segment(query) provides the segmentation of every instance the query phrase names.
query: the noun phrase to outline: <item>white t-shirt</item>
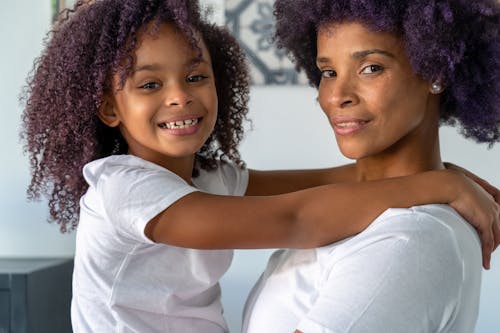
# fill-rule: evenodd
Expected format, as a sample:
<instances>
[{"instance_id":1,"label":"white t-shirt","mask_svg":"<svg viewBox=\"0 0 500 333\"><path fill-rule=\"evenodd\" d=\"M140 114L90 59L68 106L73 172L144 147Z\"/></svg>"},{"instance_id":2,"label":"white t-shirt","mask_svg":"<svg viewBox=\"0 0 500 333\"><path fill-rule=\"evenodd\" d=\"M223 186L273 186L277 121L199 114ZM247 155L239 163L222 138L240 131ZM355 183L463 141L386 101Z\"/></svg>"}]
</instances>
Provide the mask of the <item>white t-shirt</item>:
<instances>
[{"instance_id":1,"label":"white t-shirt","mask_svg":"<svg viewBox=\"0 0 500 333\"><path fill-rule=\"evenodd\" d=\"M263 275L250 294L245 308L243 333L291 333L298 329L305 333L367 333L381 333L440 332L473 333L478 311L481 277L481 252L479 239L474 229L453 210L446 205L427 205L403 209L389 209L380 216L363 232L353 237L322 248L307 250L280 250L273 254Z\"/></svg>"},{"instance_id":2,"label":"white t-shirt","mask_svg":"<svg viewBox=\"0 0 500 333\"><path fill-rule=\"evenodd\" d=\"M83 174L90 187L80 201L81 207L80 219L77 234L71 315L74 332L97 333L106 332L180 332L222 333L228 330L222 314L219 280L229 267L233 254L232 250L195 250L154 243L144 235L144 228L151 219L182 197L199 189L210 193L229 195L244 195L247 186L248 172L227 164L221 164L217 170L212 172L201 171L200 176L192 180L196 187L190 186L181 178L164 168L131 155L117 155L94 161L84 167Z\"/></svg>"}]
</instances>

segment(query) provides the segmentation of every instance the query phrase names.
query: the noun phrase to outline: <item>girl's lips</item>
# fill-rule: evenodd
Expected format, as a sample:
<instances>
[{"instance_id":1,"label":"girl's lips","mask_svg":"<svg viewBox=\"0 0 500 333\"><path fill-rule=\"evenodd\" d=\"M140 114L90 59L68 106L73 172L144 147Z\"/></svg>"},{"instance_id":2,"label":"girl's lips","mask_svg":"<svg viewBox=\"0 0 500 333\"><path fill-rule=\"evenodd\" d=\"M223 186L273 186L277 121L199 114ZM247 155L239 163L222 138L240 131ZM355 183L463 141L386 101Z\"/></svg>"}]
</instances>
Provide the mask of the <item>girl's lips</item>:
<instances>
[{"instance_id":1,"label":"girl's lips","mask_svg":"<svg viewBox=\"0 0 500 333\"><path fill-rule=\"evenodd\" d=\"M368 121L359 119L333 119L333 127L335 134L340 135L350 135L360 131L361 130L368 124Z\"/></svg>"},{"instance_id":2,"label":"girl's lips","mask_svg":"<svg viewBox=\"0 0 500 333\"><path fill-rule=\"evenodd\" d=\"M191 135L196 133L200 127L200 123L202 120L201 116L200 118L186 118L182 120L178 120L166 122L163 122L158 125L161 129L171 135L180 136Z\"/></svg>"},{"instance_id":3,"label":"girl's lips","mask_svg":"<svg viewBox=\"0 0 500 333\"><path fill-rule=\"evenodd\" d=\"M180 129L196 125L201 119L201 118L194 117L190 117L188 118L175 120L173 121L167 121L159 123L159 127L163 129Z\"/></svg>"}]
</instances>

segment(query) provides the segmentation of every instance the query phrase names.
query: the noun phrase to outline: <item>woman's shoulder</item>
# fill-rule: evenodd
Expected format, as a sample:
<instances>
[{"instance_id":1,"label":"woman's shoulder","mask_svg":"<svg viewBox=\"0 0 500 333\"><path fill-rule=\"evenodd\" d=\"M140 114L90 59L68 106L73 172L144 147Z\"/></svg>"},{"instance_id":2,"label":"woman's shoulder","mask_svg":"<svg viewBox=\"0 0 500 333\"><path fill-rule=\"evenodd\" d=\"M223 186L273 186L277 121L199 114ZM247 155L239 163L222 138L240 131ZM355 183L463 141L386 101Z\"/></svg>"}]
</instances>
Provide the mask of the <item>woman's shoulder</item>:
<instances>
[{"instance_id":1,"label":"woman's shoulder","mask_svg":"<svg viewBox=\"0 0 500 333\"><path fill-rule=\"evenodd\" d=\"M376 219L366 230L334 247L330 250L324 249L320 252L329 252L328 256L334 256L338 258L345 258L360 252L370 253L372 249L391 248L394 250L388 252L389 256L401 255L401 259L409 263L425 257L426 261L447 262L454 262L460 265L463 260L472 267L476 261L480 266L481 258L481 251L479 238L475 229L448 205L431 205L417 206L405 209L397 208L388 209Z\"/></svg>"},{"instance_id":2,"label":"woman's shoulder","mask_svg":"<svg viewBox=\"0 0 500 333\"><path fill-rule=\"evenodd\" d=\"M447 234L456 234L472 236L477 236L475 229L460 215L452 208L448 205L442 204L431 204L427 205L415 206L408 208L391 208L387 210L376 219L369 228L385 230L383 229L394 230L403 229L411 233L422 232L429 233L427 232L436 233L437 237Z\"/></svg>"}]
</instances>

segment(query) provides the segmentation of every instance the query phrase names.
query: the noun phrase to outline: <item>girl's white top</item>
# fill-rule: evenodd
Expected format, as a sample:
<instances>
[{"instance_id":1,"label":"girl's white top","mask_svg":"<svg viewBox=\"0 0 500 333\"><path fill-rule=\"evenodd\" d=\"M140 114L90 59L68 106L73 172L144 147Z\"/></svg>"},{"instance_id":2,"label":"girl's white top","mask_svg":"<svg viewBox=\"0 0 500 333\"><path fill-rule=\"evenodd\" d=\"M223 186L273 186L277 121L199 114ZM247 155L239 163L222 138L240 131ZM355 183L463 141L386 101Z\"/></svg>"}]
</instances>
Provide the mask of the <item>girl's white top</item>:
<instances>
[{"instance_id":1,"label":"girl's white top","mask_svg":"<svg viewBox=\"0 0 500 333\"><path fill-rule=\"evenodd\" d=\"M245 193L248 181L248 172L227 164L222 164L213 172L201 172L200 176L193 179L193 187L175 174L164 168L131 155L116 155L91 162L84 167L83 174L90 187L80 202L81 210L77 236L73 280L73 295L71 313L74 332L186 332L220 333L227 332L220 299L220 288L218 282L231 263L233 252L229 250L196 250L154 243L144 235L145 224L183 196L199 190L216 194L241 196Z\"/></svg>"},{"instance_id":2,"label":"girl's white top","mask_svg":"<svg viewBox=\"0 0 500 333\"><path fill-rule=\"evenodd\" d=\"M444 205L427 205L404 209L389 209L375 220L366 230L353 237L318 249L277 251L271 258L267 268L246 303L243 333L291 333L297 329L306 333L404 333L473 333L478 313L481 277L481 251L479 239L474 229L451 208Z\"/></svg>"}]
</instances>

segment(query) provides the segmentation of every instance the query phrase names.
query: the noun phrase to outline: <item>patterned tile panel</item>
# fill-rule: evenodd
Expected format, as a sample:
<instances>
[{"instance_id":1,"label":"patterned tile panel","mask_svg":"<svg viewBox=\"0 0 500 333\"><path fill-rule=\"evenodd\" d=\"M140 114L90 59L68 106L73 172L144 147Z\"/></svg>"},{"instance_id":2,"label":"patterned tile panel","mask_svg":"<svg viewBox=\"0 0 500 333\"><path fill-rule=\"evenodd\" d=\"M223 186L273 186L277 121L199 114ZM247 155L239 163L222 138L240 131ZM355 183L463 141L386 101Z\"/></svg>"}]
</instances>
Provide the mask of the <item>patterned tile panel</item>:
<instances>
[{"instance_id":1,"label":"patterned tile panel","mask_svg":"<svg viewBox=\"0 0 500 333\"><path fill-rule=\"evenodd\" d=\"M248 57L251 65L252 79L252 83L258 85L287 85L308 84L304 74L298 74L295 70L293 65L286 55L284 51L276 48L273 43L272 38L274 30L273 5L274 0L226 0L224 4L225 6L225 23L240 42Z\"/></svg>"}]
</instances>

